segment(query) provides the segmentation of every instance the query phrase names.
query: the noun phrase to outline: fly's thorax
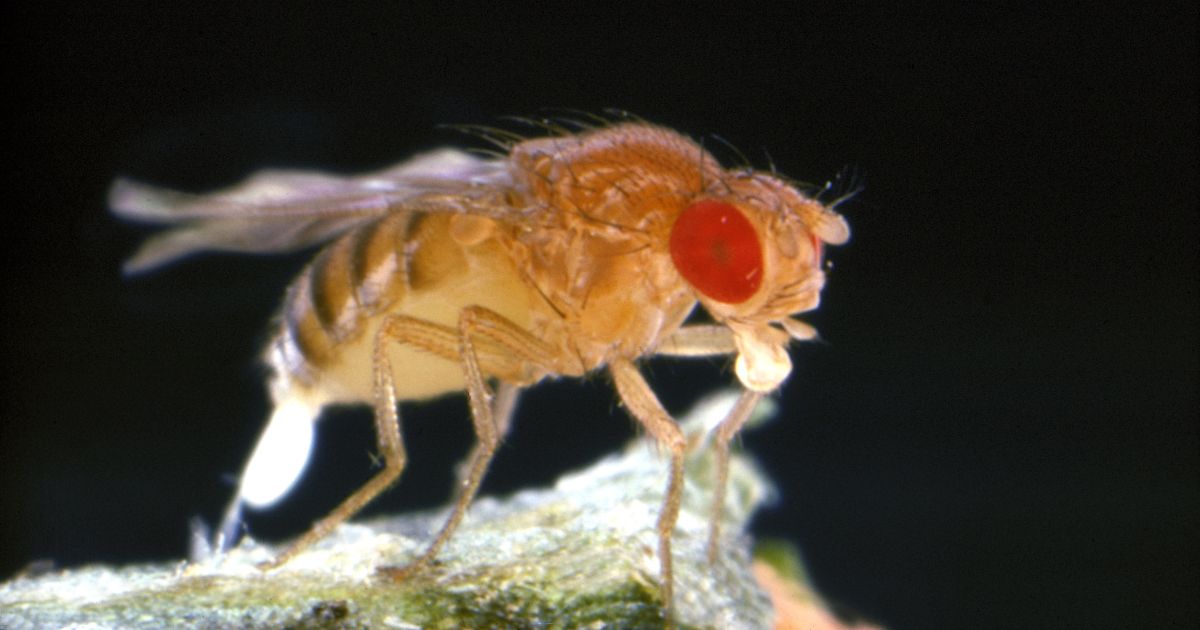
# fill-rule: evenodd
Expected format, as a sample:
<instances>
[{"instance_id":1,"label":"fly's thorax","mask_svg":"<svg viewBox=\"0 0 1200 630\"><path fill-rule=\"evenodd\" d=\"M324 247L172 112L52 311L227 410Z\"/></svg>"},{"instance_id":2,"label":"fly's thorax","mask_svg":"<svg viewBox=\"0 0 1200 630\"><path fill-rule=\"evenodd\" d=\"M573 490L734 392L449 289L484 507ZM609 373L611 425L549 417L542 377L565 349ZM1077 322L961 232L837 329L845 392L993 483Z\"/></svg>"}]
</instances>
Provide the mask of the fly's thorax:
<instances>
[{"instance_id":1,"label":"fly's thorax","mask_svg":"<svg viewBox=\"0 0 1200 630\"><path fill-rule=\"evenodd\" d=\"M555 338L581 359L581 370L594 369L613 356L636 357L651 351L666 336L678 328L696 303L693 295L673 267L664 242L673 217L698 191L720 176L720 166L696 143L674 131L642 124L622 124L577 135L530 140L512 147L512 170L537 218L514 235L514 257L542 297L543 307L534 332Z\"/></svg>"},{"instance_id":2,"label":"fly's thorax","mask_svg":"<svg viewBox=\"0 0 1200 630\"><path fill-rule=\"evenodd\" d=\"M642 356L658 345L662 338L677 329L695 305L695 298L673 269L669 258L660 250L647 246L645 238L620 231L575 224L566 229L547 227L521 231L513 240L514 258L536 293L532 332L577 359L578 366L564 373L582 373L599 367L615 356L630 358Z\"/></svg>"},{"instance_id":3,"label":"fly's thorax","mask_svg":"<svg viewBox=\"0 0 1200 630\"><path fill-rule=\"evenodd\" d=\"M554 213L582 216L597 225L609 225L628 230L644 230L664 213L671 214L680 204L720 176L721 167L702 147L687 137L668 129L644 124L620 124L576 135L534 139L514 146L510 157L517 180L523 182L534 202Z\"/></svg>"}]
</instances>

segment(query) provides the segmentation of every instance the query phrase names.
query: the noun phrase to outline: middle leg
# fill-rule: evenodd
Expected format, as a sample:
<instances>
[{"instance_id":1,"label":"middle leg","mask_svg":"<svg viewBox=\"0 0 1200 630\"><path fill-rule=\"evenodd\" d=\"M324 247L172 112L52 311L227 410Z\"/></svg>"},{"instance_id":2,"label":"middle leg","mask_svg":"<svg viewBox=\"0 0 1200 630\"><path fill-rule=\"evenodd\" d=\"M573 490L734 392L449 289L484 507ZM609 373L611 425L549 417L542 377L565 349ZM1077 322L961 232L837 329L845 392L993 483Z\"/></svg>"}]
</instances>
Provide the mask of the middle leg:
<instances>
[{"instance_id":1,"label":"middle leg","mask_svg":"<svg viewBox=\"0 0 1200 630\"><path fill-rule=\"evenodd\" d=\"M489 393L481 363L480 341L487 346L489 363L507 363L527 375L562 372L562 367L556 359L559 353L543 341L499 314L482 307L467 307L460 312L458 328L458 355L463 368L476 442L468 458L466 467L460 475L459 492L449 516L424 553L405 566L381 568L381 572L395 579L404 579L428 565L450 538L462 520L480 485L502 436L509 426L517 390L515 385L502 382L496 397Z\"/></svg>"}]
</instances>

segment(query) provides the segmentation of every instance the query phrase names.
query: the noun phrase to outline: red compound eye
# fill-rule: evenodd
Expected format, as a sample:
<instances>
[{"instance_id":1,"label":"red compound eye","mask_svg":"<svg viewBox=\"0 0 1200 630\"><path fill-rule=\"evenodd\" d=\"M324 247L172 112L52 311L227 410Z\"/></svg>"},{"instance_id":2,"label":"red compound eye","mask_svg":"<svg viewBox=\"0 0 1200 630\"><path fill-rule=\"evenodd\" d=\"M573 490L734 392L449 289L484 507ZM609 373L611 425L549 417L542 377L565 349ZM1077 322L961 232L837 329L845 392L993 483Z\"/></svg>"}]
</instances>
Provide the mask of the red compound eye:
<instances>
[{"instance_id":1,"label":"red compound eye","mask_svg":"<svg viewBox=\"0 0 1200 630\"><path fill-rule=\"evenodd\" d=\"M747 218L731 204L714 201L701 201L691 205L680 214L672 228L669 243L670 252L676 268L687 281L706 296L716 301L733 304L744 302L756 293L762 282L763 268L762 252L757 233Z\"/></svg>"}]
</instances>

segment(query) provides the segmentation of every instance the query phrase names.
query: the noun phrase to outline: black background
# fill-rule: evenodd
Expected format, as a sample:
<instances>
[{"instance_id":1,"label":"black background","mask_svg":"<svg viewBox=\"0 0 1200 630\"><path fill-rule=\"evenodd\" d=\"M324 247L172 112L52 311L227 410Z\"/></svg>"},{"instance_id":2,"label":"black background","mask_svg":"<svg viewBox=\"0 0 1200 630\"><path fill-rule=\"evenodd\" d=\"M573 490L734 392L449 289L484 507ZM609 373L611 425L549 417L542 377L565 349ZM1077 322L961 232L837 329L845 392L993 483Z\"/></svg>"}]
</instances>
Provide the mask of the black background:
<instances>
[{"instance_id":1,"label":"black background","mask_svg":"<svg viewBox=\"0 0 1200 630\"><path fill-rule=\"evenodd\" d=\"M844 207L853 241L829 252L834 265L821 309L810 317L827 341L795 349L796 370L780 397L785 417L743 439L779 483L782 500L755 521L756 532L798 542L817 583L833 601L896 628L947 626L1194 626L1198 611L1187 595L1198 583L1197 295L1196 14L1193 9L1063 13L821 13L799 6L769 14L689 12L572 14L331 9L159 9L155 5L74 9L44 3L5 10L10 149L5 203L0 576L44 557L65 565L162 559L184 554L189 516L215 519L268 411L256 358L281 291L306 258L201 257L136 282L121 279L118 265L148 231L117 222L105 212L105 188L119 174L198 191L229 184L262 166L314 167L344 172L378 168L433 146L478 144L437 124L502 124L501 115L545 115L547 106L596 111L615 106L697 136L719 134L763 167L820 182L851 164L867 176L867 191ZM542 385L529 395L484 491L505 492L550 479L610 451L634 433L604 379ZM287 504L250 521L255 532L268 537L297 533L370 474L371 428L366 411L347 411L322 422L315 464ZM470 440L464 403L454 399L404 410L412 469L371 512L436 505L448 495L451 470ZM653 362L646 369L671 410L681 412L699 393L731 381L720 362Z\"/></svg>"}]
</instances>

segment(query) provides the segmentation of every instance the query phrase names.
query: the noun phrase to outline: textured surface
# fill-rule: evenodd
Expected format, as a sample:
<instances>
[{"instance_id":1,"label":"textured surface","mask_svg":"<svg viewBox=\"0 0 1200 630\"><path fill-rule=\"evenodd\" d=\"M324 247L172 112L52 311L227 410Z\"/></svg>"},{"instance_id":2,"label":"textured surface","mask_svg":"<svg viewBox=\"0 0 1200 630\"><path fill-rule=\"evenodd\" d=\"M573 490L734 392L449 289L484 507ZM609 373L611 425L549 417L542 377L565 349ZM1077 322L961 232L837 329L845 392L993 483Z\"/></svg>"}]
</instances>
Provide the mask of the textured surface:
<instances>
[{"instance_id":1,"label":"textured surface","mask_svg":"<svg viewBox=\"0 0 1200 630\"><path fill-rule=\"evenodd\" d=\"M0 586L0 627L55 627L78 623L90 627L424 627L661 627L655 524L665 483L666 465L647 440L639 440L621 452L559 479L553 487L524 491L503 499L481 498L433 567L400 584L377 576L376 567L402 564L420 550L442 518L440 512L403 515L348 525L281 568L263 573L253 565L271 556L272 548L250 540L222 557L120 568L92 566L13 580ZM702 404L686 423L694 444L683 507L674 538L677 620L682 627L759 628L772 625L772 607L752 576L748 540L742 531L748 517L769 492L768 484L745 458L736 455L732 462L721 553L712 566L705 558L712 471L709 450L699 445L705 428L721 417L733 399L725 394Z\"/></svg>"}]
</instances>

